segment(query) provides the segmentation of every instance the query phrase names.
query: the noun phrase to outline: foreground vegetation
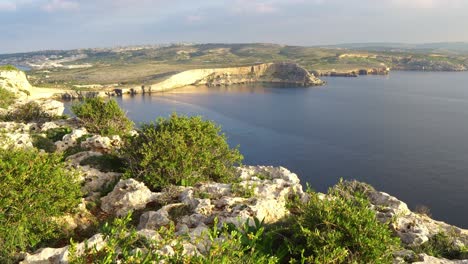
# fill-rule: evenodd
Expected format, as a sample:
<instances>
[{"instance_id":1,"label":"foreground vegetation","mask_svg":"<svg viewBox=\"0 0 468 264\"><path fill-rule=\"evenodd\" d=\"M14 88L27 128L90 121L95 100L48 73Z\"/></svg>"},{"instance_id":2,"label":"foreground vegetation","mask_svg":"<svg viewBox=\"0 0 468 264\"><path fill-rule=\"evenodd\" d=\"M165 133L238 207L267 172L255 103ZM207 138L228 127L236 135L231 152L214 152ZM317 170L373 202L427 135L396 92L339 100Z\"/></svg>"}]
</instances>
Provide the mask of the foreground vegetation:
<instances>
[{"instance_id":1,"label":"foreground vegetation","mask_svg":"<svg viewBox=\"0 0 468 264\"><path fill-rule=\"evenodd\" d=\"M16 251L33 250L48 241L59 238L63 234L61 231L63 227L51 218L72 212L80 202L81 192L77 173L71 170L61 160L61 156L57 154L49 154L41 153L36 150L0 149L0 187L1 191L0 200L0 263L9 263L14 259Z\"/></svg>"},{"instance_id":2,"label":"foreground vegetation","mask_svg":"<svg viewBox=\"0 0 468 264\"><path fill-rule=\"evenodd\" d=\"M102 249L88 248L83 255L72 255L72 263L82 264L89 263L149 263L164 260L174 263L319 263L392 263L394 251L400 248L399 239L392 237L391 231L387 227L376 220L374 212L370 209L367 201L358 193L353 200L348 200L343 197L337 196L329 200L321 200L316 193L309 191L311 199L305 203L298 200L290 200L291 215L282 221L268 226L256 218L253 224L246 223L238 227L232 224L218 225L216 219L212 228L200 238L200 244L206 244L206 253L202 255L183 254L185 242L189 241L189 237L175 235L175 228L172 224L157 231L162 239L152 240L146 240L137 235L136 230L131 224L131 215L105 224L102 231L109 242ZM176 249L173 255L162 254L160 248L170 243Z\"/></svg>"},{"instance_id":3,"label":"foreground vegetation","mask_svg":"<svg viewBox=\"0 0 468 264\"><path fill-rule=\"evenodd\" d=\"M142 125L139 136L129 138L123 148L123 157L127 160L128 166L127 177L131 177L141 181L154 190L159 190L170 185L177 185L192 186L197 183L205 181L226 182L234 182L234 166L239 165L243 158L237 149L230 149L224 134L221 134L221 128L210 121L204 121L199 117L187 117L174 114L168 119L160 118L154 123Z\"/></svg>"},{"instance_id":4,"label":"foreground vegetation","mask_svg":"<svg viewBox=\"0 0 468 264\"><path fill-rule=\"evenodd\" d=\"M291 194L287 199L288 215L275 223L267 224L256 218L241 225L219 224L218 219L213 219L213 224L197 238L196 245L189 235L176 233L175 223L171 222L156 230L158 239L149 239L137 234L136 224L142 212L137 211L122 218L114 218L100 211L98 204L86 204L92 224L89 230L70 231L60 220L66 215L74 215L83 195L79 175L64 159L71 152L55 153L53 143L72 131L68 126L48 129L34 145L51 153L41 152L36 149L0 148L0 263L13 263L21 259L21 252L31 252L40 247L64 245L71 242L69 263L150 263L162 261L174 263L392 263L395 252L404 248L386 224L379 222L362 188L339 183L325 195L308 190L305 196ZM94 122L100 126L94 133L105 131L120 132L124 140L123 146L120 150L100 156L89 157L80 161L80 165L89 165L104 171L125 172L124 177L137 179L153 190L166 190L169 195L177 195L174 185L194 186L201 182L220 181L231 183L233 193L254 202L256 198L252 189L240 186L233 168L243 160L237 148L230 148L219 126L202 118L173 115L139 127L137 134L131 136L129 121L122 110L114 102L100 99L88 99L72 109L83 118L100 111L107 114L92 115L92 119L80 118L81 126ZM454 244L447 234L440 233L419 247L409 249L441 257L466 258L468 251ZM100 248L89 246L82 252L77 249L77 241L81 241L98 232L104 235L106 243ZM202 247L201 253L189 254L185 247L189 243ZM109 182L99 192L104 195L111 191L116 182ZM173 252L169 255L163 249L170 244ZM74 153L84 150L78 146L72 147ZM197 193L202 198L208 194ZM41 120L40 114L33 121ZM256 175L260 179L266 176ZM31 116L25 111L26 117Z\"/></svg>"},{"instance_id":5,"label":"foreground vegetation","mask_svg":"<svg viewBox=\"0 0 468 264\"><path fill-rule=\"evenodd\" d=\"M7 108L15 102L16 98L15 94L2 87L0 87L0 108Z\"/></svg>"}]
</instances>

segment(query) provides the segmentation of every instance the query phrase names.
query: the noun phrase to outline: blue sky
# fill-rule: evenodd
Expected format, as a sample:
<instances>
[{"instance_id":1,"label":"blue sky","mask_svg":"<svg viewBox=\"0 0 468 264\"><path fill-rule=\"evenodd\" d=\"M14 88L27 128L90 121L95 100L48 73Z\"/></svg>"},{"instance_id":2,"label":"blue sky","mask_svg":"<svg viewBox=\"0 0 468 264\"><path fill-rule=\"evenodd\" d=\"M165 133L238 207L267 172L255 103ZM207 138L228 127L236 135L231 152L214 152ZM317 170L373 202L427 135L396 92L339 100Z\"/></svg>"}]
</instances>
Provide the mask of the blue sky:
<instances>
[{"instance_id":1,"label":"blue sky","mask_svg":"<svg viewBox=\"0 0 468 264\"><path fill-rule=\"evenodd\" d=\"M0 53L6 53L50 49L62 49L184 42L209 43L207 42L229 43L263 42L296 45L315 45L362 42L404 42L408 43L468 41L468 1L464 0L169 0L0 0Z\"/></svg>"}]
</instances>

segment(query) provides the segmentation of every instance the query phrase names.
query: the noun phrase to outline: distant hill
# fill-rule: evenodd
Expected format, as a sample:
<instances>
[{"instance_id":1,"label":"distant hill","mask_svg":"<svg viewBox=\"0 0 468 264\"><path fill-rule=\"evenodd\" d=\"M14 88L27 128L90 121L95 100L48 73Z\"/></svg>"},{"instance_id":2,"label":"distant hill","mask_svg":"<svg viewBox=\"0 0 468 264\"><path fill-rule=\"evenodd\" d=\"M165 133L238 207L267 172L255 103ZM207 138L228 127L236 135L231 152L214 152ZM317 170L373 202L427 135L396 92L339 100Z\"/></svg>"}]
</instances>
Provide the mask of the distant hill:
<instances>
[{"instance_id":1,"label":"distant hill","mask_svg":"<svg viewBox=\"0 0 468 264\"><path fill-rule=\"evenodd\" d=\"M455 53L468 54L468 42L450 42L428 43L418 44L396 43L377 42L375 43L352 43L333 45L325 46L331 48L341 48L361 50L378 51L402 51L425 52L448 53Z\"/></svg>"},{"instance_id":2,"label":"distant hill","mask_svg":"<svg viewBox=\"0 0 468 264\"><path fill-rule=\"evenodd\" d=\"M184 44L133 46L125 47L48 51L0 55L0 65L9 64L32 68L28 73L30 81L37 86L68 88L87 86L97 84L118 86L148 84L161 81L176 73L191 69L233 67L264 63L287 62L297 63L316 75L336 73L341 76L353 76L361 70L370 70L390 68L396 70L455 71L465 71L468 67L468 43L442 43L420 44L384 43L361 43L316 47L292 46L264 43L228 44L216 43L206 44Z\"/></svg>"}]
</instances>

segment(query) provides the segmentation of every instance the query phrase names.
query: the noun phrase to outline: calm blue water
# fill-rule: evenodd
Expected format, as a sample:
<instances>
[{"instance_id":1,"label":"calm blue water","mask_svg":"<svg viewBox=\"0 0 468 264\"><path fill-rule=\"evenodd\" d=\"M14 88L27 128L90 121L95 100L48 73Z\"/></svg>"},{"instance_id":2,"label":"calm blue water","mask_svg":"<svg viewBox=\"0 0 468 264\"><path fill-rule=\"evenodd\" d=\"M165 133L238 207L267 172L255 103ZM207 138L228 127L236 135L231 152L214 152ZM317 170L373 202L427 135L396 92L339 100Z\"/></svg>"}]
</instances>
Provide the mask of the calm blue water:
<instances>
[{"instance_id":1,"label":"calm blue water","mask_svg":"<svg viewBox=\"0 0 468 264\"><path fill-rule=\"evenodd\" d=\"M153 120L158 116L167 116L174 111L191 115L201 115L222 125L231 145L240 145L246 164L281 165L298 174L303 183L308 182L316 190L323 192L342 178L364 181L407 202L412 209L417 205L425 205L429 207L434 218L468 228L468 73L444 73L394 72L389 76L370 76L355 78L327 78L327 86L307 88L270 88L258 86L233 86L226 88L187 88L150 96L125 97L118 100L135 122L145 122Z\"/></svg>"}]
</instances>

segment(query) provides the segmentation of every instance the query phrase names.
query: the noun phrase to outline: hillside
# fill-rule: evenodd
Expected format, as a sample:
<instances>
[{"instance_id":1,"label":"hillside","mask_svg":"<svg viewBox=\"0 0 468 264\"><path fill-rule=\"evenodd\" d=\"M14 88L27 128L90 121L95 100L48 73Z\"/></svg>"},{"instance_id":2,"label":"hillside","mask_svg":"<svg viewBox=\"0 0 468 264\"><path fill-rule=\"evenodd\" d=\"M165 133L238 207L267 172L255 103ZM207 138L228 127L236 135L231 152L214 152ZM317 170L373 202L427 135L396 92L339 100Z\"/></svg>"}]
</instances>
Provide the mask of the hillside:
<instances>
[{"instance_id":1,"label":"hillside","mask_svg":"<svg viewBox=\"0 0 468 264\"><path fill-rule=\"evenodd\" d=\"M355 73L362 69L371 70L375 69L380 72L388 67L395 70L458 71L463 71L467 69L468 61L468 54L449 52L443 52L438 46L422 49L418 47L392 48L353 45L345 46L312 47L290 46L271 44L175 44L163 46L142 46L101 49L84 49L65 51L49 51L15 54L8 54L0 55L0 64L11 64L28 67L32 69L29 73L32 84L36 86L83 89L89 89L91 84L98 88L104 86L117 86L150 84L161 81L174 74L187 70L196 69L233 67L272 62L292 62L300 65L309 71L317 75L334 73Z\"/></svg>"}]
</instances>

